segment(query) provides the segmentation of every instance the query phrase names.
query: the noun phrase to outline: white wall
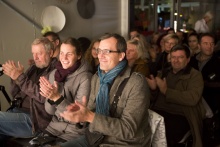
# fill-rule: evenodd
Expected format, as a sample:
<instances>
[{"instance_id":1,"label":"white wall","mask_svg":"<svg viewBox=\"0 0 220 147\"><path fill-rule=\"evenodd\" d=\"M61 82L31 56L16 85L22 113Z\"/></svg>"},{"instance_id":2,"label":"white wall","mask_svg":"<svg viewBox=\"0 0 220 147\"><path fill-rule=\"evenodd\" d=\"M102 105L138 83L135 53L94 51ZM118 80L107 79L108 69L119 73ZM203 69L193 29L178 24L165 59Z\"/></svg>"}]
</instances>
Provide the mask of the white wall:
<instances>
[{"instance_id":1,"label":"white wall","mask_svg":"<svg viewBox=\"0 0 220 147\"><path fill-rule=\"evenodd\" d=\"M66 23L63 29L59 33L61 40L70 36L77 38L80 37L87 37L90 39L96 38L104 33L109 32L113 32L121 34L124 36L127 36L128 28L128 0L94 0L96 9L94 16L90 19L84 19L79 16L77 9L77 0L73 0L67 4L58 2L62 0L4 0L18 10L37 24L41 27L41 14L45 7L53 5L59 7L64 13L66 17ZM25 67L25 69L28 67L27 62L29 58L32 58L31 51L31 44L34 39L41 36L41 30L36 27L31 23L25 19L8 6L2 1L0 1L0 64L1 64L8 60L20 61ZM10 79L4 75L0 77L0 85L5 86L7 92L9 95ZM0 100L3 111L8 107L8 105L1 91L0 92Z\"/></svg>"}]
</instances>

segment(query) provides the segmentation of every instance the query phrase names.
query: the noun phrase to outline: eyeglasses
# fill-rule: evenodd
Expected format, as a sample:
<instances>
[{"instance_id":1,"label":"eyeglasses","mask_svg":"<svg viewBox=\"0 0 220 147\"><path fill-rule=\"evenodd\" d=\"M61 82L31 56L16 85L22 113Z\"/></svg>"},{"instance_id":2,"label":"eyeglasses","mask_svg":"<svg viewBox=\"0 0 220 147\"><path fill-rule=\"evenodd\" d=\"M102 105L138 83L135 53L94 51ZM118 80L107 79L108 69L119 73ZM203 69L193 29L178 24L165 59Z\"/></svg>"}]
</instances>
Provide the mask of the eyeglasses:
<instances>
[{"instance_id":1,"label":"eyeglasses","mask_svg":"<svg viewBox=\"0 0 220 147\"><path fill-rule=\"evenodd\" d=\"M111 53L120 53L120 51L115 51L107 49L103 49L97 48L96 51L97 54L101 54L101 53L105 55Z\"/></svg>"}]
</instances>

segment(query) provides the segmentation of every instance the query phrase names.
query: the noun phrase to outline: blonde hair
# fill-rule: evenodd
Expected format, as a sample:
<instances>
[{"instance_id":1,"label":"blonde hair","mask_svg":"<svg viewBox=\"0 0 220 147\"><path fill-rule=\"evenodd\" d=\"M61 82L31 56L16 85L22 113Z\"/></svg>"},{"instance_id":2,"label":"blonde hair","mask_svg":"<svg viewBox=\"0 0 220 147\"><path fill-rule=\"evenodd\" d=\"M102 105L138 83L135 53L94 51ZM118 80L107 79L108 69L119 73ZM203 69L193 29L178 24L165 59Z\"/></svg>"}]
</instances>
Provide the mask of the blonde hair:
<instances>
[{"instance_id":1,"label":"blonde hair","mask_svg":"<svg viewBox=\"0 0 220 147\"><path fill-rule=\"evenodd\" d=\"M141 34L138 34L137 36L132 39L134 39L139 41L143 49L143 53L145 54L143 54L145 57L145 59L149 59L150 58L149 51L151 47L150 45L146 40L145 36Z\"/></svg>"},{"instance_id":2,"label":"blonde hair","mask_svg":"<svg viewBox=\"0 0 220 147\"><path fill-rule=\"evenodd\" d=\"M163 40L166 42L171 39L174 39L176 42L177 45L179 42L179 37L175 34L166 34L168 35L164 36Z\"/></svg>"},{"instance_id":3,"label":"blonde hair","mask_svg":"<svg viewBox=\"0 0 220 147\"><path fill-rule=\"evenodd\" d=\"M137 56L138 60L139 58L143 59L147 59L146 54L147 54L145 49L144 48L143 44L138 40L136 39L130 39L132 40L128 40L127 43L128 44L132 44L136 46Z\"/></svg>"},{"instance_id":4,"label":"blonde hair","mask_svg":"<svg viewBox=\"0 0 220 147\"><path fill-rule=\"evenodd\" d=\"M213 14L209 11L204 14L204 18L207 17L210 19L214 18L213 17Z\"/></svg>"}]
</instances>

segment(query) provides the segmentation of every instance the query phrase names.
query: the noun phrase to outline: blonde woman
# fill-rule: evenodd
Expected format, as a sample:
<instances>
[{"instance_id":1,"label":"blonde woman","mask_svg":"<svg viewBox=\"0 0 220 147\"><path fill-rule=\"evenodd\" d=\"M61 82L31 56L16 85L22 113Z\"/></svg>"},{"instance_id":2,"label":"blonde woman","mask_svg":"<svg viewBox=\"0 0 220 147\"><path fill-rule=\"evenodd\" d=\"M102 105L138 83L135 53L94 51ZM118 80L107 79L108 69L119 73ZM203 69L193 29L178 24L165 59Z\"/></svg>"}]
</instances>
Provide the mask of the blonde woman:
<instances>
[{"instance_id":1,"label":"blonde woman","mask_svg":"<svg viewBox=\"0 0 220 147\"><path fill-rule=\"evenodd\" d=\"M128 40L127 43L126 58L128 61L129 66L131 67L133 72L139 72L145 76L145 77L149 75L149 69L146 55L146 51L143 46L141 42L135 39L131 39L133 40Z\"/></svg>"}]
</instances>

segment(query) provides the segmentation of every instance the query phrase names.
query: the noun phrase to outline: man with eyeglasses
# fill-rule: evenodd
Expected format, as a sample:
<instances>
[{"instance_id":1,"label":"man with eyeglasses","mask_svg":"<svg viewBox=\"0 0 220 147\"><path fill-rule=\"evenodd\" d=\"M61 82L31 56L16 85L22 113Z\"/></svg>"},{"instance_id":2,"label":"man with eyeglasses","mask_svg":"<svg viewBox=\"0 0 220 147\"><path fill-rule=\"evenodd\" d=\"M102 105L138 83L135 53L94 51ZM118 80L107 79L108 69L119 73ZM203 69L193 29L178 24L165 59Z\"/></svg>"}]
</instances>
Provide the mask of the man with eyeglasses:
<instances>
[{"instance_id":1,"label":"man with eyeglasses","mask_svg":"<svg viewBox=\"0 0 220 147\"><path fill-rule=\"evenodd\" d=\"M73 123L84 122L89 122L89 132L94 133L94 132L103 134L104 139L102 140L100 145L109 146L139 147L150 146L151 133L148 121L149 96L150 98L149 91L145 78L141 74L132 72L127 63L125 56L127 45L125 39L121 36L117 34L105 34L101 39L100 45L97 51L100 64L97 73L93 75L90 95L87 107L86 107L86 99L81 103L76 101L75 103L67 107L66 111L60 114L65 119ZM61 144L60 147L86 147L92 145L85 136L84 136L75 140ZM118 93L119 88L126 80L127 81L119 96ZM113 108L115 108L113 112Z\"/></svg>"},{"instance_id":2,"label":"man with eyeglasses","mask_svg":"<svg viewBox=\"0 0 220 147\"><path fill-rule=\"evenodd\" d=\"M207 33L200 35L199 44L200 50L201 50L199 54L191 58L191 62L190 63L194 68L199 70L202 73L204 82L203 96L206 101L211 108L215 116L220 119L220 73L220 69L219 64L220 66L220 60L219 55L215 52L214 51L215 43L214 36L211 34Z\"/></svg>"}]
</instances>

